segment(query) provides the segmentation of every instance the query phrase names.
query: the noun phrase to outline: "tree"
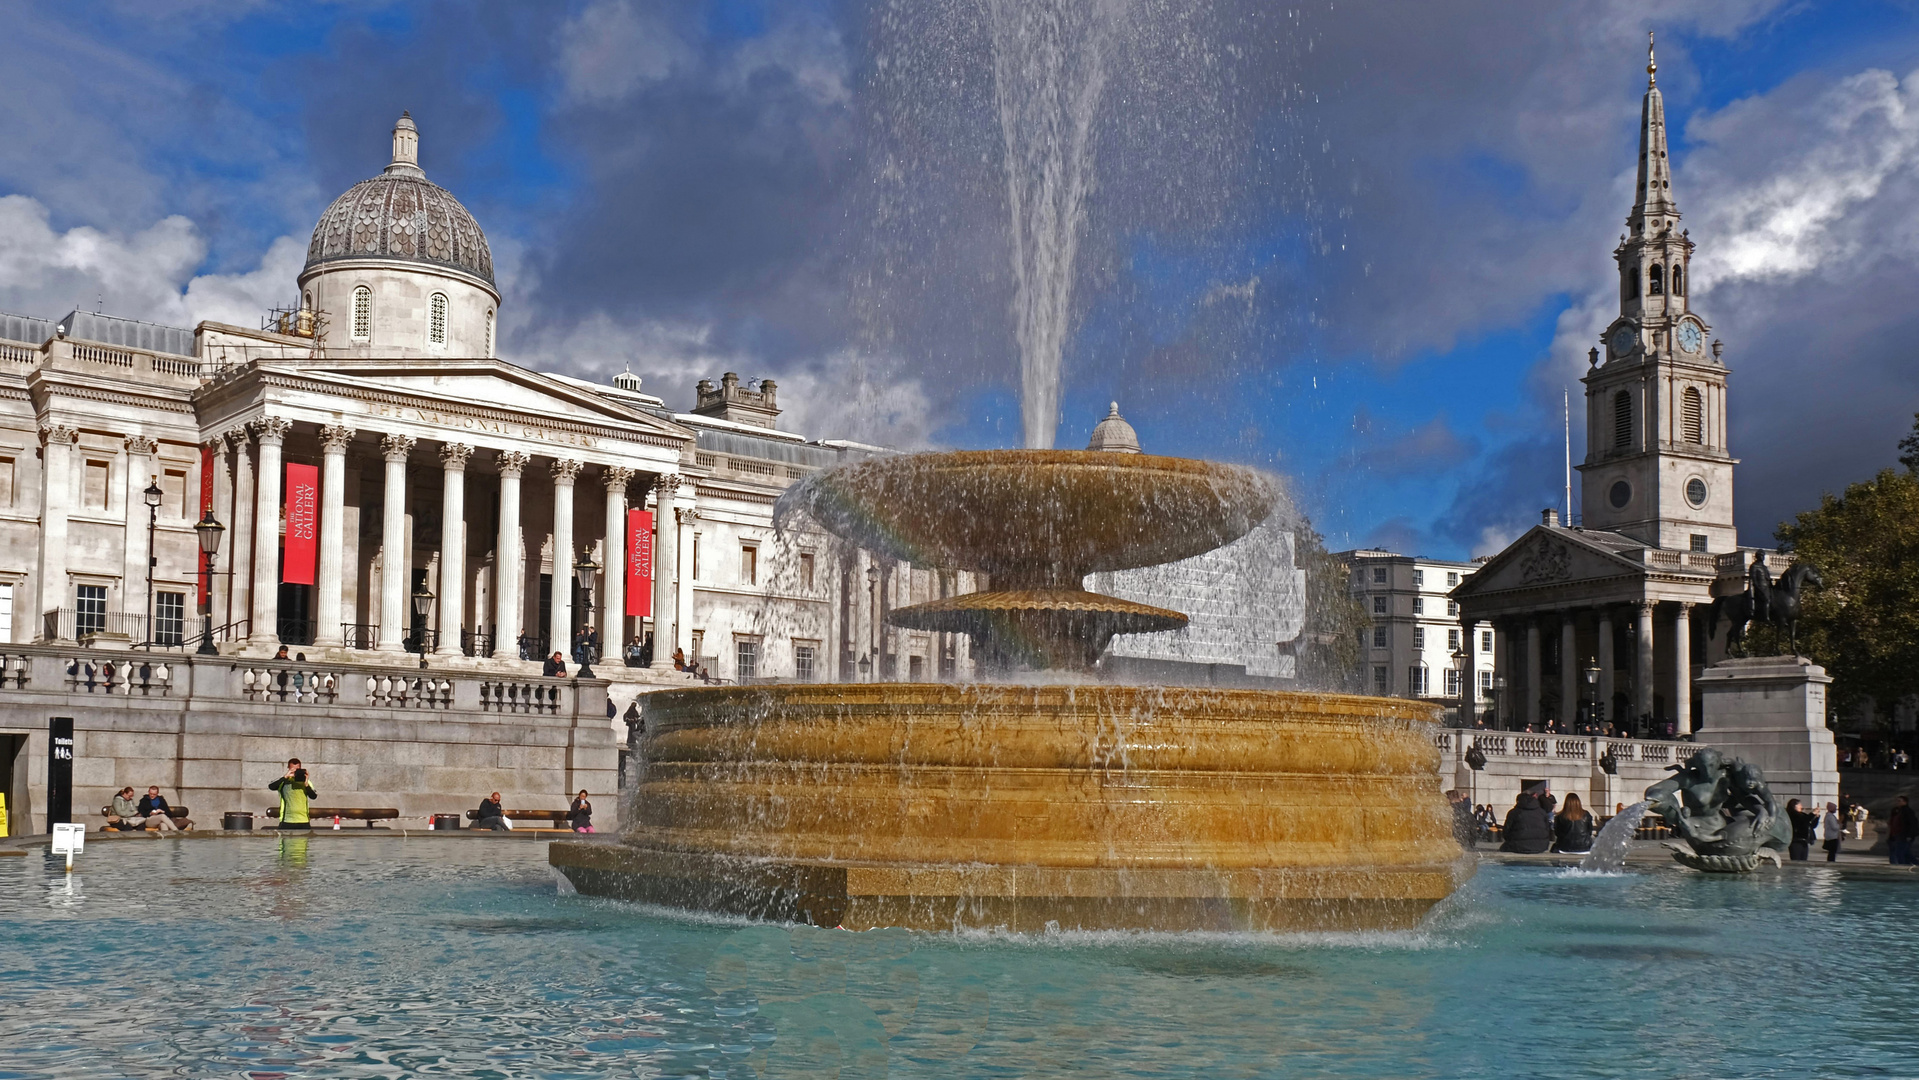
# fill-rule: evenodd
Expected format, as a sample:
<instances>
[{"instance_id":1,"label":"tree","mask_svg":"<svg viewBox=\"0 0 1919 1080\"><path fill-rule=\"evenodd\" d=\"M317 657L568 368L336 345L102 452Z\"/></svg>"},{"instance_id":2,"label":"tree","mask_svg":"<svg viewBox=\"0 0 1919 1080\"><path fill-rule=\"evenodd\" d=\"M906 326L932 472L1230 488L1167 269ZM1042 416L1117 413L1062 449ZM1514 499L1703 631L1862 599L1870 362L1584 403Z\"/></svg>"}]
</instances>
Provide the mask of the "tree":
<instances>
[{"instance_id":1,"label":"tree","mask_svg":"<svg viewBox=\"0 0 1919 1080\"><path fill-rule=\"evenodd\" d=\"M1919 427L1900 444L1907 470L1884 470L1871 480L1849 485L1841 495L1825 494L1819 506L1778 527L1780 546L1818 569L1825 588L1808 590L1799 630L1800 650L1827 668L1834 679L1835 701L1849 705L1868 701L1883 718L1897 701L1919 693L1919 474ZM1762 630L1754 643L1756 654L1769 645L1782 652L1785 644Z\"/></svg>"},{"instance_id":2,"label":"tree","mask_svg":"<svg viewBox=\"0 0 1919 1080\"><path fill-rule=\"evenodd\" d=\"M1909 472L1919 471L1919 413L1915 413L1914 430L1899 442L1898 447L1901 452L1899 459L1900 463L1906 467Z\"/></svg>"}]
</instances>

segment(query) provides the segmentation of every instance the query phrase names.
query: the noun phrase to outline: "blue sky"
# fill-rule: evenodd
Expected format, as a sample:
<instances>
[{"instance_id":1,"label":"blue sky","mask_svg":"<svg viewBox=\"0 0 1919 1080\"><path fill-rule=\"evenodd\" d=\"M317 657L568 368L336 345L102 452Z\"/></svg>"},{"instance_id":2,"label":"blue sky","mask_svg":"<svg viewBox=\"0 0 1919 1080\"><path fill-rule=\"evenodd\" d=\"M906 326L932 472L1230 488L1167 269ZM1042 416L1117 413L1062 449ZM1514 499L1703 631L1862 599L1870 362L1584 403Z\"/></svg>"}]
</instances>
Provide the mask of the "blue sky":
<instances>
[{"instance_id":1,"label":"blue sky","mask_svg":"<svg viewBox=\"0 0 1919 1080\"><path fill-rule=\"evenodd\" d=\"M1911 3L1679 0L1561 5L1348 3L1309 13L1249 2L1126 6L1098 119L1095 172L1066 357L1060 445L1075 445L1116 398L1151 450L1275 465L1334 547L1374 543L1451 558L1492 551L1560 498L1562 390L1578 395L1584 352L1609 315L1610 250L1627 209L1647 30L1658 30L1679 203L1699 247L1694 304L1728 346L1742 542L1764 544L1781 518L1890 463L1918 405L1909 324L1919 275L1919 103L1905 80L1919 67L1919 14ZM503 353L532 366L601 378L628 365L676 405L722 369L778 378L796 430L917 445L1006 446L1020 439L1005 189L982 4L972 0L781 2L368 3L20 4L16 60L0 78L0 310L55 316L77 305L185 324L204 317L243 321L290 297L308 231L331 197L384 165L388 128L403 107L421 122L423 163L487 228L506 295Z\"/></svg>"}]
</instances>

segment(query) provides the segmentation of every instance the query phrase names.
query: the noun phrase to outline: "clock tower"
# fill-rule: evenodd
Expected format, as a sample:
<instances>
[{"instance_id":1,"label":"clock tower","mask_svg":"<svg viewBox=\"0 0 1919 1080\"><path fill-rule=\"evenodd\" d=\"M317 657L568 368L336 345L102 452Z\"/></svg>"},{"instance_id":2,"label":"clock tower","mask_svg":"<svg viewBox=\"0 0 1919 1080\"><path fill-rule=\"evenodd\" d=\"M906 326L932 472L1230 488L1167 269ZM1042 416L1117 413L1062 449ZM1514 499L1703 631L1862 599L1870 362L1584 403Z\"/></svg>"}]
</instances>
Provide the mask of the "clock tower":
<instances>
[{"instance_id":1,"label":"clock tower","mask_svg":"<svg viewBox=\"0 0 1919 1080\"><path fill-rule=\"evenodd\" d=\"M1727 370L1722 361L1723 344L1710 338L1710 326L1689 308L1691 239L1679 226L1680 216L1673 196L1664 111L1649 39L1648 86L1643 100L1636 197L1615 255L1618 268L1620 312L1589 355L1592 367L1582 380L1586 388L1588 448L1581 470L1583 527L1615 531L1659 548L1724 553L1738 547L1733 515L1732 459L1725 434Z\"/></svg>"}]
</instances>

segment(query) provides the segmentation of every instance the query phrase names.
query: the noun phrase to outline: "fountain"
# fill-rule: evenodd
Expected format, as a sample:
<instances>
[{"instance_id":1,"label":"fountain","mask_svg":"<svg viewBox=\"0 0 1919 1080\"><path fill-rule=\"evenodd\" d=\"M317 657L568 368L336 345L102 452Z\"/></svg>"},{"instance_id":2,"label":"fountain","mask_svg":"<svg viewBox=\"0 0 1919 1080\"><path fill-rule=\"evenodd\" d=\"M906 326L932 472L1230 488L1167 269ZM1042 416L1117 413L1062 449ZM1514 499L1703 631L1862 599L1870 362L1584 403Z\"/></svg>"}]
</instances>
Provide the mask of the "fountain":
<instances>
[{"instance_id":1,"label":"fountain","mask_svg":"<svg viewBox=\"0 0 1919 1080\"><path fill-rule=\"evenodd\" d=\"M1097 682L1092 667L1111 636L1181 626L1181 613L1084 591L1085 574L1163 563L1207 551L1241 537L1272 510L1279 495L1261 474L1235 466L1133 453L1025 450L918 454L876 459L817 475L788 492L782 514L802 513L850 541L896 559L984 572L988 589L891 612L894 625L972 634L976 656L1027 681L968 685L884 683L673 689L648 696L621 842L555 842L549 858L580 892L689 908L844 927L1287 930L1409 928L1455 887L1464 869L1437 780L1431 706L1409 701L1294 692L1116 685Z\"/></svg>"}]
</instances>

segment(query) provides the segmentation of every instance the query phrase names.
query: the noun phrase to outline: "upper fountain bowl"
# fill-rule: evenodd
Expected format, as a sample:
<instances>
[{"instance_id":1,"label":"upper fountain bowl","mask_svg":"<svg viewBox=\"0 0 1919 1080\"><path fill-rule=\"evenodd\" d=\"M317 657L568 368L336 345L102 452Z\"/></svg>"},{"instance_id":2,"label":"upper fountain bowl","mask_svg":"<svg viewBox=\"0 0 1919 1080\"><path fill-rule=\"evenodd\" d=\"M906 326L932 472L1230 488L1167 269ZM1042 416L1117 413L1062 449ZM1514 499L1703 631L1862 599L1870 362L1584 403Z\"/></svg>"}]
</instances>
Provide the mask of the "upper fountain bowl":
<instances>
[{"instance_id":1,"label":"upper fountain bowl","mask_svg":"<svg viewBox=\"0 0 1919 1080\"><path fill-rule=\"evenodd\" d=\"M815 475L782 495L780 516L802 509L827 530L870 550L919 565L979 570L994 576L996 586L1078 588L1085 574L1162 564L1198 555L1239 539L1273 512L1280 494L1269 478L1249 468L1155 455L1062 450L995 450L915 454L875 459Z\"/></svg>"}]
</instances>

